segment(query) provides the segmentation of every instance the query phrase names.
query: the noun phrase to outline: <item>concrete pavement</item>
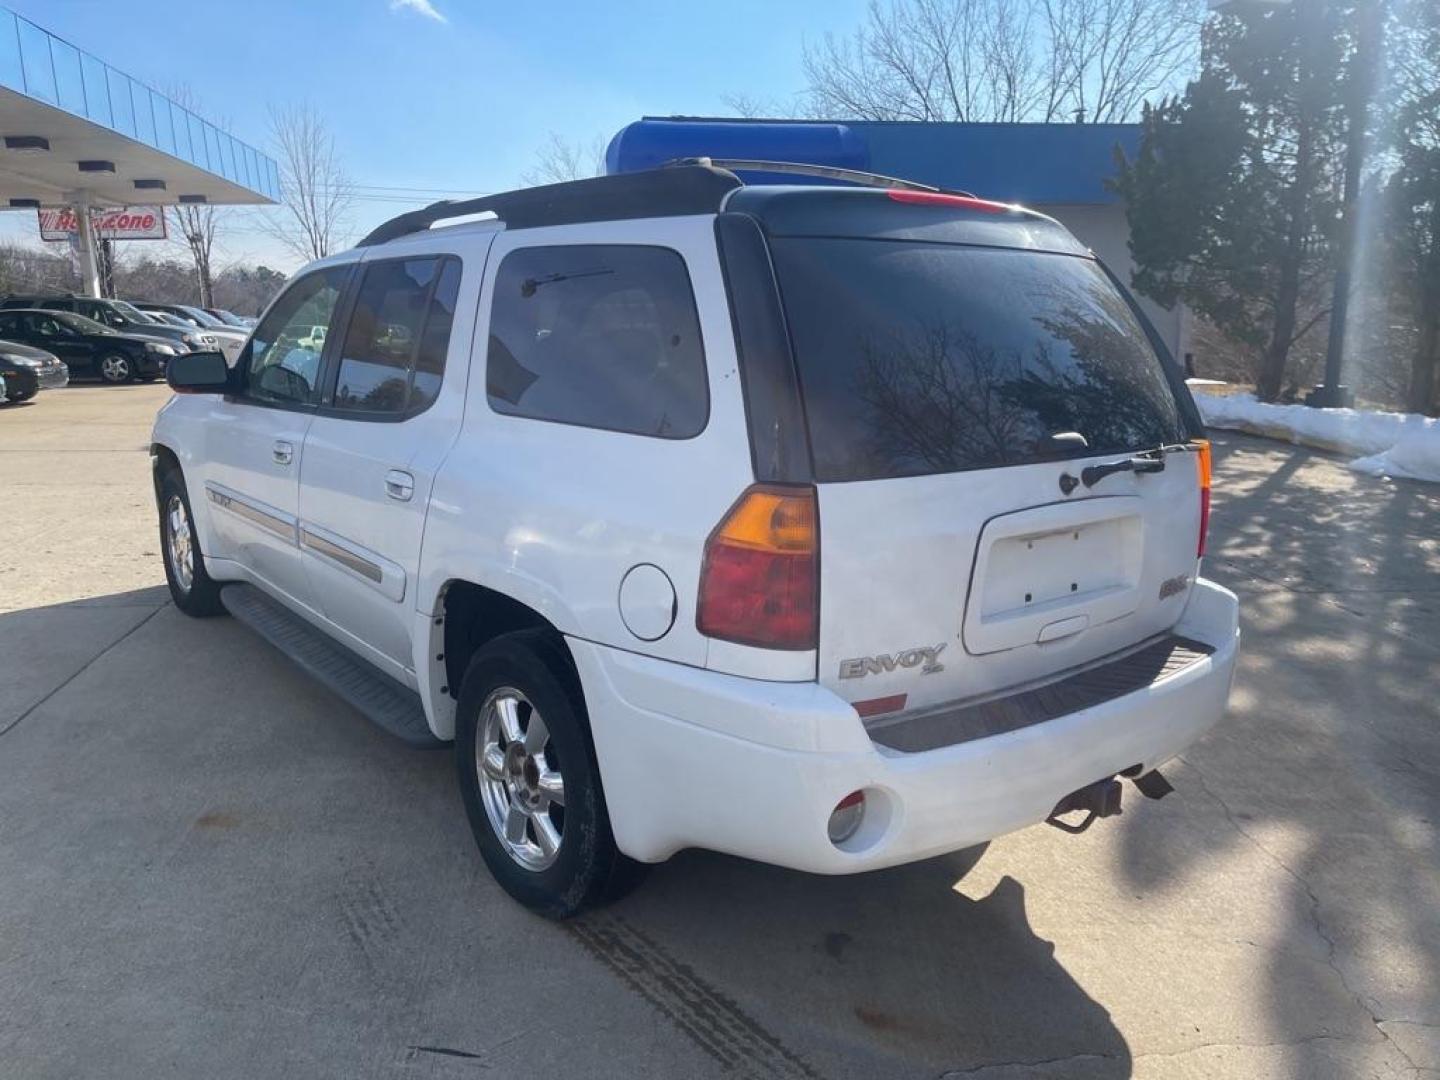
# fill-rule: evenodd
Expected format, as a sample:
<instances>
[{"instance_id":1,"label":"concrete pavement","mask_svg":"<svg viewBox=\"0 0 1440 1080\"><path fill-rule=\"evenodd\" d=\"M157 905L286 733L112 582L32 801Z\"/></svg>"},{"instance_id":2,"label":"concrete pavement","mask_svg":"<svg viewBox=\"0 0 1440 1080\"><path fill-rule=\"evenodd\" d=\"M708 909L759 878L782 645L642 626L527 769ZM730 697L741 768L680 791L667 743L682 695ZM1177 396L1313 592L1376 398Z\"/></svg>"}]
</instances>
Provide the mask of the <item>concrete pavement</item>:
<instances>
[{"instance_id":1,"label":"concrete pavement","mask_svg":"<svg viewBox=\"0 0 1440 1080\"><path fill-rule=\"evenodd\" d=\"M997 840L985 850L858 878L820 879L691 851L658 868L629 901L561 927L518 910L488 878L465 825L448 754L410 751L377 732L230 619L188 620L166 602L144 446L163 388L76 386L0 412L0 1077L710 1077L1440 1078L1440 490L1358 476L1309 451L1239 437L1221 437L1209 574L1242 594L1246 638L1230 717L1168 772L1178 792L1160 804L1131 799L1124 815L1075 838L1041 827Z\"/></svg>"}]
</instances>

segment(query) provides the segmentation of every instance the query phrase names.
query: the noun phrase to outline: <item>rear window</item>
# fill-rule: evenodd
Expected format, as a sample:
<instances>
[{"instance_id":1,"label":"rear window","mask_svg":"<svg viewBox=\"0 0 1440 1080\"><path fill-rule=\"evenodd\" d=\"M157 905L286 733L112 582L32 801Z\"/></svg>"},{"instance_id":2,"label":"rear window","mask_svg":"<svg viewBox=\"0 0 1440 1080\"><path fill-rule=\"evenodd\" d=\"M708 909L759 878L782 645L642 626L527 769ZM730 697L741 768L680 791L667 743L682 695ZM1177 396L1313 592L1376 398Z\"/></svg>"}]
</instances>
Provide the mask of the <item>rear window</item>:
<instances>
[{"instance_id":1,"label":"rear window","mask_svg":"<svg viewBox=\"0 0 1440 1080\"><path fill-rule=\"evenodd\" d=\"M1129 304L1091 259L1033 251L910 242L805 237L772 239L772 250L799 368L817 480L844 481L932 474L1028 463L1056 457L1048 436L1075 431L1086 437L1088 455L1129 451L1185 441L1187 431L1164 370Z\"/></svg>"}]
</instances>

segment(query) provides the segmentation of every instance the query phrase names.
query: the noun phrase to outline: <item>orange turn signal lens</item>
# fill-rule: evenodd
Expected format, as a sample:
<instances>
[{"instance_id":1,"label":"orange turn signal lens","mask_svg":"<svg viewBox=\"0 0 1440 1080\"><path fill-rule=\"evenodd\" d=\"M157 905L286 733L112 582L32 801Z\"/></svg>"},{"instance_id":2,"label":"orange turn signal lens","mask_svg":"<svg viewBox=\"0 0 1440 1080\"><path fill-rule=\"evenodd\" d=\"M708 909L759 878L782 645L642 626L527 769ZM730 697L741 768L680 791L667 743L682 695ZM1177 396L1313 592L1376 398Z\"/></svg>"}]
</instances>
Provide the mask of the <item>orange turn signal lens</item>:
<instances>
[{"instance_id":1,"label":"orange turn signal lens","mask_svg":"<svg viewBox=\"0 0 1440 1080\"><path fill-rule=\"evenodd\" d=\"M1211 445L1208 439L1194 440L1197 451L1197 465L1199 485L1200 513L1197 558L1204 556L1206 549L1211 501L1212 457Z\"/></svg>"},{"instance_id":2,"label":"orange turn signal lens","mask_svg":"<svg viewBox=\"0 0 1440 1080\"><path fill-rule=\"evenodd\" d=\"M742 546L758 550L799 554L813 553L816 546L814 494L808 490L796 491L779 488L757 486L748 490L732 509L713 538L715 542Z\"/></svg>"}]
</instances>

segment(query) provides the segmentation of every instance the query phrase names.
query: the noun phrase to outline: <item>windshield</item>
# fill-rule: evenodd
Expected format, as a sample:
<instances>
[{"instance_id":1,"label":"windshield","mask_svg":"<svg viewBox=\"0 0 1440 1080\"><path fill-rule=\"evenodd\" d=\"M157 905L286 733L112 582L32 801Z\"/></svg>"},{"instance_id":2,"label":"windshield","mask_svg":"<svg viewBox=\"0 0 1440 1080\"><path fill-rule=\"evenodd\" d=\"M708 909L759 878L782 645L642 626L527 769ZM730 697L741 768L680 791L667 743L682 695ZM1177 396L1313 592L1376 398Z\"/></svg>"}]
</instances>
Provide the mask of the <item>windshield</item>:
<instances>
[{"instance_id":1,"label":"windshield","mask_svg":"<svg viewBox=\"0 0 1440 1080\"><path fill-rule=\"evenodd\" d=\"M195 320L203 328L223 328L225 323L201 309L187 305L177 305L187 315Z\"/></svg>"},{"instance_id":2,"label":"windshield","mask_svg":"<svg viewBox=\"0 0 1440 1080\"><path fill-rule=\"evenodd\" d=\"M1084 435L1089 456L1182 443L1188 434L1161 363L1131 307L1092 259L1036 251L866 239L776 238L771 244L799 369L817 480L840 481L930 474L1027 463L1057 456L1047 437L1069 431Z\"/></svg>"},{"instance_id":3,"label":"windshield","mask_svg":"<svg viewBox=\"0 0 1440 1080\"><path fill-rule=\"evenodd\" d=\"M97 335L114 335L115 331L104 325L82 316L73 313L55 311L46 313L53 316L56 321L78 333Z\"/></svg>"},{"instance_id":4,"label":"windshield","mask_svg":"<svg viewBox=\"0 0 1440 1080\"><path fill-rule=\"evenodd\" d=\"M117 311L130 320L141 323L150 323L155 321L145 313L127 302L118 300L113 300L109 302L112 309Z\"/></svg>"},{"instance_id":5,"label":"windshield","mask_svg":"<svg viewBox=\"0 0 1440 1080\"><path fill-rule=\"evenodd\" d=\"M240 317L229 311L221 309L214 312L217 318L227 325L233 328L246 329L247 325Z\"/></svg>"}]
</instances>

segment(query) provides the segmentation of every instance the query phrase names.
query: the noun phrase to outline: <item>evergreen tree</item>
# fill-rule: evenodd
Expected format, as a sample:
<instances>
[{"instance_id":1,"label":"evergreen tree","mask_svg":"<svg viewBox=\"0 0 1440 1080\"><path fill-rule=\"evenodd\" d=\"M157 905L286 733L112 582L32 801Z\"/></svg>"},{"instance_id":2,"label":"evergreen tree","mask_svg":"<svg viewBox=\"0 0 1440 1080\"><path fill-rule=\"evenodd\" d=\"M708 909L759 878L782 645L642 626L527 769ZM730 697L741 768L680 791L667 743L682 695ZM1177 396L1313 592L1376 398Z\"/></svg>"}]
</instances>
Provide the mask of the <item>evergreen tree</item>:
<instances>
[{"instance_id":1,"label":"evergreen tree","mask_svg":"<svg viewBox=\"0 0 1440 1080\"><path fill-rule=\"evenodd\" d=\"M1436 413L1440 408L1440 292L1440 8L1431 0L1411 0L1401 6L1393 38L1395 63L1394 82L1399 105L1393 130L1395 169L1388 182L1386 205L1386 253L1392 280L1390 293L1394 315L1415 328L1415 344L1411 359L1406 407L1415 412Z\"/></svg>"},{"instance_id":2,"label":"evergreen tree","mask_svg":"<svg viewBox=\"0 0 1440 1080\"><path fill-rule=\"evenodd\" d=\"M1272 401L1282 392L1291 348L1324 318L1342 158L1344 72L1351 49L1351 6L1320 0L1297 0L1286 8L1262 8L1213 18L1206 26L1201 75L1180 96L1145 111L1141 149L1134 162L1121 159L1115 187L1126 200L1136 266L1135 287L1164 304L1183 301L1256 350L1255 380L1259 397Z\"/></svg>"}]
</instances>

